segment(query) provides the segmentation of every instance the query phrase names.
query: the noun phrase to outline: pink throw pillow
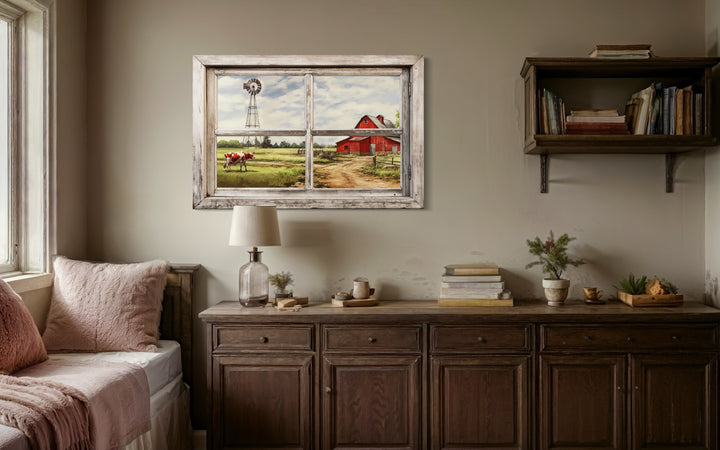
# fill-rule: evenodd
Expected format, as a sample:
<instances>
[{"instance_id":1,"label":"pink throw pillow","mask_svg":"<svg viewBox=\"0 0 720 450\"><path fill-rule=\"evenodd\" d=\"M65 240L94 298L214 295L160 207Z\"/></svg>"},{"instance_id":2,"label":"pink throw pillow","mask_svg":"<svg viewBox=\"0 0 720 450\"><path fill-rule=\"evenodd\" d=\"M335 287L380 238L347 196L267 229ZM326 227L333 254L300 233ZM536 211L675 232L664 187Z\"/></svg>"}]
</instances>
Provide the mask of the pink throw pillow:
<instances>
[{"instance_id":1,"label":"pink throw pillow","mask_svg":"<svg viewBox=\"0 0 720 450\"><path fill-rule=\"evenodd\" d=\"M93 263L73 260L63 257L57 257L54 262L54 282L50 308L43 338L47 351L81 351L90 352L113 351L157 351L158 331L163 294L168 267L167 262L158 260L141 263L125 264Z\"/></svg>"},{"instance_id":2,"label":"pink throw pillow","mask_svg":"<svg viewBox=\"0 0 720 450\"><path fill-rule=\"evenodd\" d=\"M29 311L21 298L5 281L0 279L0 374L8 374L47 360L47 354L38 330Z\"/></svg>"}]
</instances>

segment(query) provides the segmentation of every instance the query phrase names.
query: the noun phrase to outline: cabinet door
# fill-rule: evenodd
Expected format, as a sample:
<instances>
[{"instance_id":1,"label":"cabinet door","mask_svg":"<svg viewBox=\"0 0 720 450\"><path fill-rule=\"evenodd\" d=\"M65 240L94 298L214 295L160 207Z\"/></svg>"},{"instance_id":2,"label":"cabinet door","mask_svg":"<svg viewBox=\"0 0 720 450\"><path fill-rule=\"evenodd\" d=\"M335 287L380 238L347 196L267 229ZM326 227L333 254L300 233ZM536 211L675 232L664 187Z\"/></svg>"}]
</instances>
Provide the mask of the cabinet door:
<instances>
[{"instance_id":1,"label":"cabinet door","mask_svg":"<svg viewBox=\"0 0 720 450\"><path fill-rule=\"evenodd\" d=\"M432 358L431 397L430 401L432 449L462 448L467 449L524 449L529 448L528 437L529 424L528 417L528 377L529 357L521 355L507 356L440 356Z\"/></svg>"},{"instance_id":2,"label":"cabinet door","mask_svg":"<svg viewBox=\"0 0 720 450\"><path fill-rule=\"evenodd\" d=\"M326 355L323 360L322 403L322 430L323 450L331 449L372 448L415 449L420 448L421 398L420 356L361 356L355 357Z\"/></svg>"},{"instance_id":3,"label":"cabinet door","mask_svg":"<svg viewBox=\"0 0 720 450\"><path fill-rule=\"evenodd\" d=\"M313 355L279 356L275 354L240 356L213 356L212 404L212 418L210 437L211 449L311 449L312 403L311 399L312 367Z\"/></svg>"},{"instance_id":4,"label":"cabinet door","mask_svg":"<svg viewBox=\"0 0 720 450\"><path fill-rule=\"evenodd\" d=\"M606 449L618 449L626 447L625 416L626 407L625 356L540 355L539 408L540 412L539 435L541 449L572 449L583 448Z\"/></svg>"},{"instance_id":5,"label":"cabinet door","mask_svg":"<svg viewBox=\"0 0 720 450\"><path fill-rule=\"evenodd\" d=\"M633 448L638 449L660 448L667 449L717 449L717 399L716 380L717 361L714 354L687 354L678 356L642 355L632 356L632 406Z\"/></svg>"}]
</instances>

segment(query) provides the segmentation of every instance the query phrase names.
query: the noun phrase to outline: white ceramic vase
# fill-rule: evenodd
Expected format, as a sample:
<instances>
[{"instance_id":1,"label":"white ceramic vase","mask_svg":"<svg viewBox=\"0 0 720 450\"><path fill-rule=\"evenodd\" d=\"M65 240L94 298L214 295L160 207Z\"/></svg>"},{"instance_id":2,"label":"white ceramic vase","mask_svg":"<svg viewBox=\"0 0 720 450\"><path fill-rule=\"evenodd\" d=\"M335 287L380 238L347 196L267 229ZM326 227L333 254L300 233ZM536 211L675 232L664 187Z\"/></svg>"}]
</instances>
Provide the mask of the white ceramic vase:
<instances>
[{"instance_id":1,"label":"white ceramic vase","mask_svg":"<svg viewBox=\"0 0 720 450\"><path fill-rule=\"evenodd\" d=\"M549 306L562 306L567 298L569 289L570 281L566 279L543 279L542 283L547 301Z\"/></svg>"}]
</instances>

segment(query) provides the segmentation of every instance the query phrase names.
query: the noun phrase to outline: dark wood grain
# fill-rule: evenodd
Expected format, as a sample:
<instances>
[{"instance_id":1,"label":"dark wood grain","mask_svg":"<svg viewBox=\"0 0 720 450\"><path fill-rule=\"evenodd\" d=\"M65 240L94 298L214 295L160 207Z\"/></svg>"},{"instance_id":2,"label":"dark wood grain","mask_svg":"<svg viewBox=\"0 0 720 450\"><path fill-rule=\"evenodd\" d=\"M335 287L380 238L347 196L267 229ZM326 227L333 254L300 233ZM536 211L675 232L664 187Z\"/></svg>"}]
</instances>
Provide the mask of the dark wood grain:
<instances>
[{"instance_id":1,"label":"dark wood grain","mask_svg":"<svg viewBox=\"0 0 720 450\"><path fill-rule=\"evenodd\" d=\"M248 356L243 357L219 356L213 359L213 385L217 387L213 392L213 433L209 436L211 449L237 448L254 449L277 448L310 450L312 431L311 411L312 355L280 356L276 355Z\"/></svg>"},{"instance_id":2,"label":"dark wood grain","mask_svg":"<svg viewBox=\"0 0 720 450\"><path fill-rule=\"evenodd\" d=\"M540 360L541 375L539 397L540 416L539 441L541 449L573 449L584 448L617 449L625 448L626 411L625 406L626 391L625 372L625 358L621 356L541 355Z\"/></svg>"},{"instance_id":3,"label":"dark wood grain","mask_svg":"<svg viewBox=\"0 0 720 450\"><path fill-rule=\"evenodd\" d=\"M243 351L258 350L313 350L313 325L278 326L268 325L264 326L248 325L246 326L218 326L214 328L213 341L213 350L217 352L239 350Z\"/></svg>"},{"instance_id":4,"label":"dark wood grain","mask_svg":"<svg viewBox=\"0 0 720 450\"><path fill-rule=\"evenodd\" d=\"M529 445L529 394L528 373L531 357L519 355L501 356L432 356L432 375L430 383L431 394L430 398L432 449L467 448L500 449L526 449Z\"/></svg>"},{"instance_id":5,"label":"dark wood grain","mask_svg":"<svg viewBox=\"0 0 720 450\"><path fill-rule=\"evenodd\" d=\"M361 326L325 326L323 339L325 352L338 351L356 351L377 353L402 351L419 352L421 348L421 327L417 326L412 327L404 326L395 327Z\"/></svg>"},{"instance_id":6,"label":"dark wood grain","mask_svg":"<svg viewBox=\"0 0 720 450\"><path fill-rule=\"evenodd\" d=\"M430 350L435 353L492 353L517 351L522 352L529 352L531 348L531 338L532 328L529 324L521 325L497 325L483 324L485 325L467 326L461 327L444 325L431 327L430 338Z\"/></svg>"},{"instance_id":7,"label":"dark wood grain","mask_svg":"<svg viewBox=\"0 0 720 450\"><path fill-rule=\"evenodd\" d=\"M378 448L420 449L420 366L421 356L338 356L330 355L323 358L322 436L324 449Z\"/></svg>"},{"instance_id":8,"label":"dark wood grain","mask_svg":"<svg viewBox=\"0 0 720 450\"><path fill-rule=\"evenodd\" d=\"M632 376L633 442L632 449L717 449L717 354L686 354L684 355L637 355L632 358Z\"/></svg>"}]
</instances>

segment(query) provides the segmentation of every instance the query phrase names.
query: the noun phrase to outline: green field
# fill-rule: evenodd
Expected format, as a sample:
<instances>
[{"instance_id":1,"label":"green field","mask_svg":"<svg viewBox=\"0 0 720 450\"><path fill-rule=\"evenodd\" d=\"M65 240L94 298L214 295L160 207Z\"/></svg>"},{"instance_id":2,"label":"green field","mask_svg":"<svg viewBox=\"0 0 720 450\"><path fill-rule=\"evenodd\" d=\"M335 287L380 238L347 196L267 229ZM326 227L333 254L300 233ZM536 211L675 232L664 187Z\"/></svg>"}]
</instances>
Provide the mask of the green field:
<instances>
[{"instance_id":1,"label":"green field","mask_svg":"<svg viewBox=\"0 0 720 450\"><path fill-rule=\"evenodd\" d=\"M279 148L247 148L243 149L231 148L217 148L217 187L304 187L305 173L305 154L298 154L297 149ZM228 152L237 152L241 151L254 153L255 158L247 162L247 172L239 165L234 165L227 169L222 166L225 162L224 154Z\"/></svg>"},{"instance_id":2,"label":"green field","mask_svg":"<svg viewBox=\"0 0 720 450\"><path fill-rule=\"evenodd\" d=\"M294 148L266 148L253 147L244 149L230 148L218 148L216 153L217 167L217 187L234 187L283 188L292 187L303 188L305 184L305 155ZM365 174L385 179L400 180L400 157L396 155L378 156L376 165L370 163L361 170ZM317 150L312 164L319 166L355 159L357 155L339 154L332 148ZM255 158L247 162L247 171L241 170L240 164L231 166L227 170L222 166L225 162L224 154L230 152L240 152L253 153ZM316 187L324 187L322 180L323 176L319 171L316 175Z\"/></svg>"}]
</instances>

